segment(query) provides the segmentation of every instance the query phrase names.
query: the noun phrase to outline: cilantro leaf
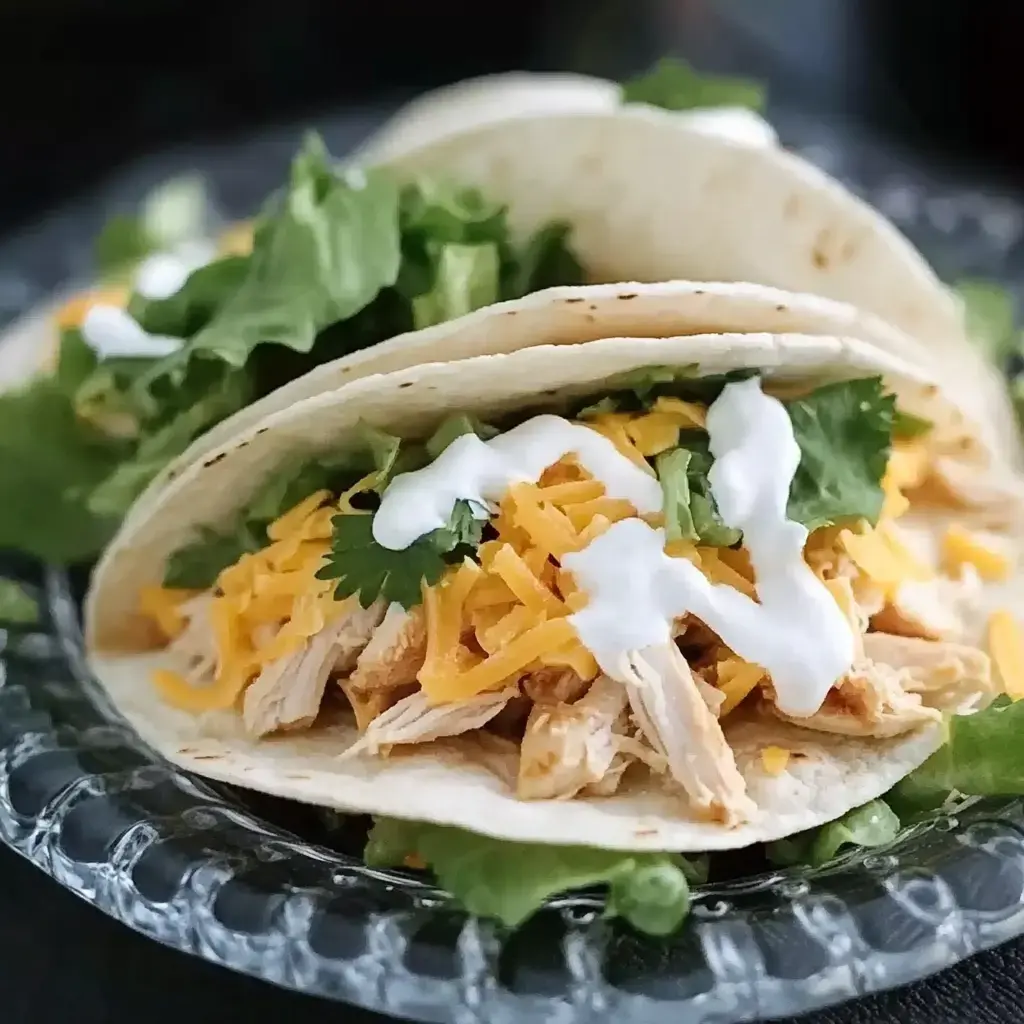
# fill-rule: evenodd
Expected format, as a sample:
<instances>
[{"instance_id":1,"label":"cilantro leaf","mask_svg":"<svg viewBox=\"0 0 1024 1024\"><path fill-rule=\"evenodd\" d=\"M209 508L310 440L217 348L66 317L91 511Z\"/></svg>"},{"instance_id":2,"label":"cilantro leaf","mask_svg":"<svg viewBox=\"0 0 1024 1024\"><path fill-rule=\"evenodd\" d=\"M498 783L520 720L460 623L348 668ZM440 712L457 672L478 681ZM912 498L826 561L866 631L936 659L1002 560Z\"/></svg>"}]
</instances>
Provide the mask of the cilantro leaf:
<instances>
[{"instance_id":1,"label":"cilantro leaf","mask_svg":"<svg viewBox=\"0 0 1024 1024\"><path fill-rule=\"evenodd\" d=\"M333 519L332 549L327 562L316 575L321 580L338 580L334 594L338 600L357 594L363 607L368 607L379 597L409 609L421 603L421 584L432 585L438 582L451 562L478 548L482 535L483 521L477 518L468 502L458 501L447 525L420 538L404 550L394 551L379 545L372 536L372 515L339 515Z\"/></svg>"},{"instance_id":2,"label":"cilantro leaf","mask_svg":"<svg viewBox=\"0 0 1024 1024\"><path fill-rule=\"evenodd\" d=\"M900 820L885 800L879 799L852 810L840 818L823 826L768 844L766 851L769 861L780 866L803 865L817 867L833 861L844 846L850 845L865 848L874 848L892 842L898 836L901 826Z\"/></svg>"},{"instance_id":3,"label":"cilantro leaf","mask_svg":"<svg viewBox=\"0 0 1024 1024\"><path fill-rule=\"evenodd\" d=\"M0 623L7 623L23 625L33 625L39 622L40 616L39 602L31 595L27 589L15 580L7 578L0 578Z\"/></svg>"},{"instance_id":4,"label":"cilantro leaf","mask_svg":"<svg viewBox=\"0 0 1024 1024\"><path fill-rule=\"evenodd\" d=\"M700 867L673 853L632 853L579 846L560 846L499 840L451 827L378 817L368 838L364 859L372 866L397 866L411 853L423 859L441 885L452 894L468 912L516 927L541 908L549 898L567 891L602 885L608 888L607 917L621 917L640 931L653 936L667 936L679 928L690 907L689 882L704 881Z\"/></svg>"},{"instance_id":5,"label":"cilantro leaf","mask_svg":"<svg viewBox=\"0 0 1024 1024\"><path fill-rule=\"evenodd\" d=\"M805 396L786 404L801 453L801 460L791 488L788 509L789 516L812 531L819 527L852 519L864 519L873 524L877 521L884 499L881 483L887 465L892 439L895 399L885 392L881 378L866 378L826 385Z\"/></svg>"},{"instance_id":6,"label":"cilantro leaf","mask_svg":"<svg viewBox=\"0 0 1024 1024\"><path fill-rule=\"evenodd\" d=\"M766 99L765 87L761 83L748 79L699 73L685 61L664 57L649 72L625 83L622 87L621 98L623 103L644 103L674 111L723 106L744 107L757 111L763 110Z\"/></svg>"}]
</instances>

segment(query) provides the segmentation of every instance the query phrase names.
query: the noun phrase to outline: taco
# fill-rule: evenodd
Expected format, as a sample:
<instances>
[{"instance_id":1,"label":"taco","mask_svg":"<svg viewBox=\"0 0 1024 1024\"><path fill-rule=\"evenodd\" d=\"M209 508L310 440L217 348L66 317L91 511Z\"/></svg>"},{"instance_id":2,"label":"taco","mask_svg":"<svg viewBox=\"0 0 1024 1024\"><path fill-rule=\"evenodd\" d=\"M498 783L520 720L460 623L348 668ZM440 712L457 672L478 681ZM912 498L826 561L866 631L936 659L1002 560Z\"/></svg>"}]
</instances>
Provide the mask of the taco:
<instances>
[{"instance_id":1,"label":"taco","mask_svg":"<svg viewBox=\"0 0 1024 1024\"><path fill-rule=\"evenodd\" d=\"M1005 489L1006 464L985 446L948 392L910 364L859 339L753 333L657 339L615 338L428 365L364 379L279 412L184 471L149 512L121 532L97 569L86 605L87 640L95 674L132 725L170 760L208 777L330 808L378 815L373 857L416 855L452 885L494 862L531 881L521 911L564 885L621 879L651 856L668 872L684 870L671 857L791 838L869 804L872 823L893 813L871 804L942 749L945 790L959 788L957 722L986 721L989 740L971 745L970 778L998 786L1021 775L1013 739L990 725L1003 701L982 712L1001 686L1020 691L1014 611L1020 500ZM951 493L949 477L972 480L973 507ZM999 540L985 530L1017 523ZM528 863L551 873L539 882Z\"/></svg>"},{"instance_id":2,"label":"taco","mask_svg":"<svg viewBox=\"0 0 1024 1024\"><path fill-rule=\"evenodd\" d=\"M777 147L742 145L707 130L696 115L716 105L736 106L736 93L694 88L688 95L689 112L657 111L651 90L625 90L623 97L643 101L608 110L542 116L530 100L531 115L457 131L442 127L420 146L392 145L380 151L381 167L338 169L315 141L296 157L287 185L265 207L252 230L236 233L227 251L203 266L198 252L150 254L143 277L80 298L62 311L60 349L53 372L0 399L0 425L33 423L33 430L0 429L0 489L12 498L0 511L0 543L58 563L92 559L138 499L142 511L176 473L265 415L363 374L401 368L425 357L404 347L414 331L551 286L610 281L690 279L757 282L833 297L874 313L921 341L977 404L994 444L1014 452L1010 410L1000 380L965 348L959 306L909 244L887 222L824 175ZM432 361L457 357L439 348L428 355ZM730 323L711 323L708 331L736 329ZM623 333L651 333L642 322ZM663 100L675 109L683 103L673 94Z\"/></svg>"}]
</instances>

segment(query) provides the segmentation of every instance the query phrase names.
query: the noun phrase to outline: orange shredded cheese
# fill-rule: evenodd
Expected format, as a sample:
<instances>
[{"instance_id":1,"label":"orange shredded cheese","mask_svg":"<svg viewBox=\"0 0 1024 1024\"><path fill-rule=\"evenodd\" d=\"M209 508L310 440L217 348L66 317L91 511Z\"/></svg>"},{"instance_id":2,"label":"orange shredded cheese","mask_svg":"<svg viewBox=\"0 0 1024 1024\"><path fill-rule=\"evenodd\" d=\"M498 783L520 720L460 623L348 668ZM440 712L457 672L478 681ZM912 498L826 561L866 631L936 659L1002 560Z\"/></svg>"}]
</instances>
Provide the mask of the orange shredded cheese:
<instances>
[{"instance_id":1,"label":"orange shredded cheese","mask_svg":"<svg viewBox=\"0 0 1024 1024\"><path fill-rule=\"evenodd\" d=\"M761 750L761 759L764 769L769 775L778 776L784 772L790 759L790 751L781 747L770 745Z\"/></svg>"},{"instance_id":2,"label":"orange shredded cheese","mask_svg":"<svg viewBox=\"0 0 1024 1024\"><path fill-rule=\"evenodd\" d=\"M944 568L950 576L958 577L965 565L972 565L983 579L990 581L999 581L1007 579L1010 573L1010 564L1006 557L986 544L973 533L953 523L947 529L943 538L942 551Z\"/></svg>"},{"instance_id":3,"label":"orange shredded cheese","mask_svg":"<svg viewBox=\"0 0 1024 1024\"><path fill-rule=\"evenodd\" d=\"M1008 610L998 610L991 615L988 625L988 642L989 652L1005 693L1015 701L1024 697L1024 637L1013 615Z\"/></svg>"},{"instance_id":4,"label":"orange shredded cheese","mask_svg":"<svg viewBox=\"0 0 1024 1024\"><path fill-rule=\"evenodd\" d=\"M717 666L718 676L718 687L725 699L719 710L719 717L724 717L742 703L766 677L764 669L757 665L745 661L737 657L733 656L720 661Z\"/></svg>"},{"instance_id":5,"label":"orange shredded cheese","mask_svg":"<svg viewBox=\"0 0 1024 1024\"><path fill-rule=\"evenodd\" d=\"M55 320L59 329L80 328L86 316L94 307L107 305L122 308L127 305L129 296L128 289L123 287L98 289L82 293L71 298L56 312Z\"/></svg>"}]
</instances>

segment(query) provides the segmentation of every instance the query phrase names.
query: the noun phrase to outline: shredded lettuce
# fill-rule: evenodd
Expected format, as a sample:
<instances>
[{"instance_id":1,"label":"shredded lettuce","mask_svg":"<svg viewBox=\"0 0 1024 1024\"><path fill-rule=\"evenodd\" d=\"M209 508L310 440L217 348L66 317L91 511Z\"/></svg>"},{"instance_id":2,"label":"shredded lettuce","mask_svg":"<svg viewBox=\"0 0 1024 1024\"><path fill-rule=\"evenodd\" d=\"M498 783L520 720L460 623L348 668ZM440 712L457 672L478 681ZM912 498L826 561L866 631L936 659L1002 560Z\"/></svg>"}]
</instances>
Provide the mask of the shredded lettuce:
<instances>
[{"instance_id":1,"label":"shredded lettuce","mask_svg":"<svg viewBox=\"0 0 1024 1024\"><path fill-rule=\"evenodd\" d=\"M766 850L769 860L780 866L802 865L816 867L831 862L845 846L872 848L891 843L900 832L900 820L885 800L878 799L855 809L838 819L823 826L768 844Z\"/></svg>"},{"instance_id":2,"label":"shredded lettuce","mask_svg":"<svg viewBox=\"0 0 1024 1024\"><path fill-rule=\"evenodd\" d=\"M1002 366L1009 357L1021 353L1021 338L1015 324L1015 302L1009 290L995 282L978 278L960 280L954 286L955 291L963 303L968 334L995 364Z\"/></svg>"},{"instance_id":3,"label":"shredded lettuce","mask_svg":"<svg viewBox=\"0 0 1024 1024\"><path fill-rule=\"evenodd\" d=\"M0 577L0 623L24 625L33 625L39 622L40 616L40 610L39 603L26 588L17 581L7 578Z\"/></svg>"},{"instance_id":4,"label":"shredded lettuce","mask_svg":"<svg viewBox=\"0 0 1024 1024\"><path fill-rule=\"evenodd\" d=\"M503 841L449 827L378 817L369 836L364 856L368 864L381 867L402 865L411 854L417 856L430 868L441 886L451 893L469 912L516 927L541 908L547 899L566 891L596 886L607 886L607 916L623 918L639 931L655 936L669 935L680 926L690 906L689 884L706 881L705 864L670 853L627 853L584 847L572 847Z\"/></svg>"},{"instance_id":5,"label":"shredded lettuce","mask_svg":"<svg viewBox=\"0 0 1024 1024\"><path fill-rule=\"evenodd\" d=\"M137 214L118 213L109 219L96 241L94 248L94 260L101 277L108 279L120 279L136 264L150 254L205 237L210 226L210 206L203 178L190 174L170 179L151 192L144 200Z\"/></svg>"},{"instance_id":6,"label":"shredded lettuce","mask_svg":"<svg viewBox=\"0 0 1024 1024\"><path fill-rule=\"evenodd\" d=\"M567 225L550 223L521 246L512 242L505 209L472 189L423 180L400 188L382 172L339 171L316 136L310 136L294 161L287 185L267 203L257 222L251 254L223 257L193 272L176 295L157 301L132 294L127 309L147 331L183 338L183 348L167 357L98 360L76 329L63 332L57 370L43 385L0 397L0 423L19 424L0 441L0 492L17 496L0 516L0 547L19 549L54 563L95 557L143 488L197 436L246 405L314 367L412 329L551 285L583 283L583 272L569 249ZM187 188L150 204L143 218L116 221L101 243L102 266L122 270L158 246L173 245L175 215L186 235L196 230Z\"/></svg>"},{"instance_id":7,"label":"shredded lettuce","mask_svg":"<svg viewBox=\"0 0 1024 1024\"><path fill-rule=\"evenodd\" d=\"M1003 695L986 708L971 715L954 715L947 718L947 741L927 761L898 784L889 794L889 799L901 814L908 816L938 809L952 796L1016 796L1024 794L1024 759L1020 752L1020 738L1024 729L1024 701L1014 701Z\"/></svg>"}]
</instances>

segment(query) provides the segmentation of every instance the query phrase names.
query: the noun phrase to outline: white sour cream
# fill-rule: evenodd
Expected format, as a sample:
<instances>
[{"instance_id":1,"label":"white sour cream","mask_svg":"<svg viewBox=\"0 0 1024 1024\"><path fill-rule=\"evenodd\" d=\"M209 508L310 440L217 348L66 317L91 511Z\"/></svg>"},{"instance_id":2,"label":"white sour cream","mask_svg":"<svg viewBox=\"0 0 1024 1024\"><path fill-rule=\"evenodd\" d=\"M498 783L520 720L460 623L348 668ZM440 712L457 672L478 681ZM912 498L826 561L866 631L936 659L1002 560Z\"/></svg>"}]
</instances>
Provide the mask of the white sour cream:
<instances>
[{"instance_id":1,"label":"white sour cream","mask_svg":"<svg viewBox=\"0 0 1024 1024\"><path fill-rule=\"evenodd\" d=\"M499 502L513 484L538 481L544 470L570 454L604 487L608 496L630 501L640 514L660 512L663 498L659 482L620 453L610 440L595 431L554 415L539 415L486 442L471 433L463 435L450 444L434 462L421 469L395 477L385 490L372 524L373 538L384 547L401 551L426 534L447 524L457 500L468 501L486 517L487 509Z\"/></svg>"},{"instance_id":2,"label":"white sour cream","mask_svg":"<svg viewBox=\"0 0 1024 1024\"><path fill-rule=\"evenodd\" d=\"M607 674L623 682L628 678L628 652L670 641L672 620L689 612L711 627L738 656L763 667L771 676L779 709L790 716L807 717L819 710L831 687L849 671L854 658L854 637L842 610L802 558L807 529L786 517L788 494L801 456L783 403L763 393L758 380L729 384L708 411L707 426L714 463L709 476L711 491L726 525L742 530L755 575L759 604L731 586L711 583L691 562L664 554L664 533L637 519L619 521L582 551L565 556L563 563L589 597L589 604L571 617L574 629Z\"/></svg>"},{"instance_id":3,"label":"white sour cream","mask_svg":"<svg viewBox=\"0 0 1024 1024\"><path fill-rule=\"evenodd\" d=\"M91 308L86 314L81 325L81 333L86 343L96 354L100 360L119 357L136 358L157 358L171 354L181 348L184 343L183 339L160 335L148 334L123 308L107 305L98 305Z\"/></svg>"},{"instance_id":4,"label":"white sour cream","mask_svg":"<svg viewBox=\"0 0 1024 1024\"><path fill-rule=\"evenodd\" d=\"M179 291L191 273L212 261L216 254L216 246L210 241L193 241L181 245L172 251L158 252L147 257L137 268L133 283L135 292L149 300L167 299Z\"/></svg>"},{"instance_id":5,"label":"white sour cream","mask_svg":"<svg viewBox=\"0 0 1024 1024\"><path fill-rule=\"evenodd\" d=\"M778 136L771 124L756 112L744 107L718 107L716 108L701 108L679 113L677 116L691 129L704 133L722 137L739 144L754 147L770 147L778 144Z\"/></svg>"}]
</instances>

